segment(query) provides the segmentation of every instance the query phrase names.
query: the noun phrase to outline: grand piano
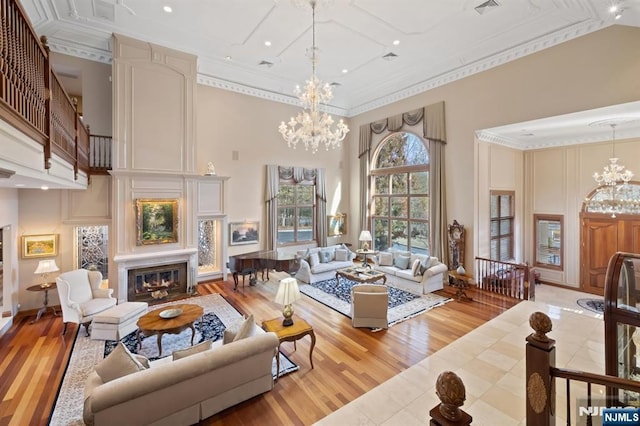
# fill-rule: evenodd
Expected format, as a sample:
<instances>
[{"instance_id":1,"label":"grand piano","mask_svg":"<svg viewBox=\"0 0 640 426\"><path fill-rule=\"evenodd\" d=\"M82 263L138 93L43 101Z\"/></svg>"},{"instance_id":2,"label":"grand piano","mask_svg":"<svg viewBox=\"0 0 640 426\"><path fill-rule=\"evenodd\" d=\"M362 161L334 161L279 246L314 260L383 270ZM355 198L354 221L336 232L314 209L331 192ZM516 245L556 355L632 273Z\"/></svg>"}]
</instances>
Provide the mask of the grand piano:
<instances>
[{"instance_id":1,"label":"grand piano","mask_svg":"<svg viewBox=\"0 0 640 426\"><path fill-rule=\"evenodd\" d=\"M250 279L250 285L254 285L257 281L257 272L262 271L262 279L264 282L264 273L267 272L267 281L269 278L269 270L283 271L288 273L293 276L298 270L300 266L299 258L293 253L283 253L276 250L269 250L265 251L258 251L240 254L241 255L230 256L227 266L233 276L234 284L234 290L236 290L238 285L238 276L243 275L243 286L245 276L249 275Z\"/></svg>"}]
</instances>

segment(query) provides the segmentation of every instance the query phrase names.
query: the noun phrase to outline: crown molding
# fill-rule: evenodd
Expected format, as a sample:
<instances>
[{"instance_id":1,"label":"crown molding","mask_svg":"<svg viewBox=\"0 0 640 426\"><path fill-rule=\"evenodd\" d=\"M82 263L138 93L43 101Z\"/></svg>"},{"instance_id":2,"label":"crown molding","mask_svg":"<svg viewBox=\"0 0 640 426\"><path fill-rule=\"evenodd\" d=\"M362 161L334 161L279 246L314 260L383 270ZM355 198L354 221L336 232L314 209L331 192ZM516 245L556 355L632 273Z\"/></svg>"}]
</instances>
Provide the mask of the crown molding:
<instances>
[{"instance_id":1,"label":"crown molding","mask_svg":"<svg viewBox=\"0 0 640 426\"><path fill-rule=\"evenodd\" d=\"M574 137L566 138L534 139L530 141L523 140L501 135L485 130L480 130L475 132L476 138L483 142L491 143L522 151L586 144L611 141L611 134L607 132L603 132L589 135L579 135ZM640 138L640 128L635 128L617 132L617 140L636 138Z\"/></svg>"},{"instance_id":2,"label":"crown molding","mask_svg":"<svg viewBox=\"0 0 640 426\"><path fill-rule=\"evenodd\" d=\"M520 45L507 50L498 55L494 55L458 68L453 71L442 74L434 78L429 79L393 93L348 109L348 117L352 117L410 97L484 71L534 53L607 27L613 24L598 20L589 19L578 24L571 25L561 31L557 31L551 34Z\"/></svg>"},{"instance_id":3,"label":"crown molding","mask_svg":"<svg viewBox=\"0 0 640 426\"><path fill-rule=\"evenodd\" d=\"M54 52L89 60L107 64L112 64L112 54L109 50L94 48L89 48L54 37L48 37L47 44L50 50Z\"/></svg>"},{"instance_id":4,"label":"crown molding","mask_svg":"<svg viewBox=\"0 0 640 426\"><path fill-rule=\"evenodd\" d=\"M217 88L256 97L299 107L301 101L295 97L265 90L260 89L242 84L221 79L208 75L198 73L197 78L198 84ZM325 112L346 118L348 110L333 106L321 105L320 109Z\"/></svg>"}]
</instances>

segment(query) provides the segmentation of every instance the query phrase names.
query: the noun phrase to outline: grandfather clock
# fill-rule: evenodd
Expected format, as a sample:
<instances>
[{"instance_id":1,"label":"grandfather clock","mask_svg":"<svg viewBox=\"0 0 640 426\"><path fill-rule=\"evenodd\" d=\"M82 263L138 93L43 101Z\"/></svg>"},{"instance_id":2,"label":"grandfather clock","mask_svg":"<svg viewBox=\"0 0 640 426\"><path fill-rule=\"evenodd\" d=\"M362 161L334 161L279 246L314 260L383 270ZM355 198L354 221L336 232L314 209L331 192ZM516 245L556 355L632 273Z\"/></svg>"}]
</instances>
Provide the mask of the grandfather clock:
<instances>
[{"instance_id":1,"label":"grandfather clock","mask_svg":"<svg viewBox=\"0 0 640 426\"><path fill-rule=\"evenodd\" d=\"M449 266L449 270L454 270L464 262L464 249L465 245L464 238L464 226L459 224L455 219L452 224L448 225L449 247L449 257L450 261Z\"/></svg>"}]
</instances>

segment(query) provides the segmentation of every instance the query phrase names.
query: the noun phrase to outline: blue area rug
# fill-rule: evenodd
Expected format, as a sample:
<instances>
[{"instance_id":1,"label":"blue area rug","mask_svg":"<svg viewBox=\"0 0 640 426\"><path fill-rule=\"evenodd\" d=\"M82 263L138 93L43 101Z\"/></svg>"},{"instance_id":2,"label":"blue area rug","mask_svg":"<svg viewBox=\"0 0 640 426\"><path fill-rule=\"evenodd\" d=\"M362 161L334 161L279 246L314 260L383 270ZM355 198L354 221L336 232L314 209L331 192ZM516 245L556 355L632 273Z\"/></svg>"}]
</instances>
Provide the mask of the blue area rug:
<instances>
[{"instance_id":1,"label":"blue area rug","mask_svg":"<svg viewBox=\"0 0 640 426\"><path fill-rule=\"evenodd\" d=\"M409 292L402 289L387 285L389 296L389 303L388 318L389 326L393 325L421 314L435 307L440 306L452 299L430 293L425 295L420 295ZM337 285L335 278L317 282L310 284L300 284L300 291L304 294L349 317L350 317L351 289L354 285L359 283L341 277Z\"/></svg>"},{"instance_id":2,"label":"blue area rug","mask_svg":"<svg viewBox=\"0 0 640 426\"><path fill-rule=\"evenodd\" d=\"M582 307L593 312L600 313L604 313L604 299L578 299L577 304Z\"/></svg>"}]
</instances>

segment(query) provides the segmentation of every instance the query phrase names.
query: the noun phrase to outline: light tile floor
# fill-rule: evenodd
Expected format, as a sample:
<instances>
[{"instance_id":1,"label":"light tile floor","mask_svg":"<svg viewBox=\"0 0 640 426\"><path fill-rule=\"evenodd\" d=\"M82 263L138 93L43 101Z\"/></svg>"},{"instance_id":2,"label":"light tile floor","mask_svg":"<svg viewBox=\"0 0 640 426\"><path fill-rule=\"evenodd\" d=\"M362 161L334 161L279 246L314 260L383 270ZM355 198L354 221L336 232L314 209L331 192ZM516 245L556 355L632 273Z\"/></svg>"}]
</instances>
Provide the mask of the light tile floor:
<instances>
[{"instance_id":1,"label":"light tile floor","mask_svg":"<svg viewBox=\"0 0 640 426\"><path fill-rule=\"evenodd\" d=\"M316 423L321 426L336 425L424 425L429 423L428 411L439 403L435 390L435 381L442 371L454 371L465 383L467 400L462 408L472 416L474 425L525 425L525 339L532 331L528 322L530 314L536 311L544 312L552 319L553 329L548 336L556 340L556 366L604 374L604 325L602 315L581 308L576 302L579 298L598 298L594 295L543 285L536 286L536 302L525 301L476 329ZM563 379L556 382L557 393L558 424L565 424L566 399ZM578 383L571 390L572 400L577 395L587 395ZM585 424L576 418L575 401L571 401L572 424ZM603 388L592 387L594 394L603 393Z\"/></svg>"}]
</instances>

